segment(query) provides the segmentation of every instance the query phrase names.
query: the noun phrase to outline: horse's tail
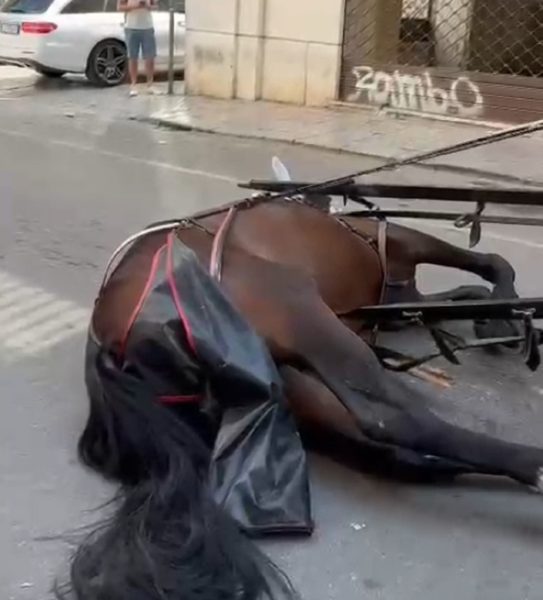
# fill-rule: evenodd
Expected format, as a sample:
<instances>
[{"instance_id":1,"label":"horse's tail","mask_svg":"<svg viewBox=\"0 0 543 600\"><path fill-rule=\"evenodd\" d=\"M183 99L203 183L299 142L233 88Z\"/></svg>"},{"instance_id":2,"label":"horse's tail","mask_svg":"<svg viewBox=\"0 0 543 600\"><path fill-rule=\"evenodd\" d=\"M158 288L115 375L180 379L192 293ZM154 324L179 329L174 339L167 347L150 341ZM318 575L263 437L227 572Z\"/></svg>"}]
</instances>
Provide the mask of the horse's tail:
<instances>
[{"instance_id":1,"label":"horse's tail","mask_svg":"<svg viewBox=\"0 0 543 600\"><path fill-rule=\"evenodd\" d=\"M100 387L88 385L91 404L89 417L78 447L81 460L105 476L121 482L118 504L113 515L93 531L78 548L72 560L69 581L70 594L78 600L258 600L262 598L292 598L297 597L287 578L238 528L234 521L215 505L206 489L206 478L211 452L195 433L166 407L160 404L143 388L143 384L126 373L114 372L105 366L103 353L98 352L96 366L100 379Z\"/></svg>"}]
</instances>

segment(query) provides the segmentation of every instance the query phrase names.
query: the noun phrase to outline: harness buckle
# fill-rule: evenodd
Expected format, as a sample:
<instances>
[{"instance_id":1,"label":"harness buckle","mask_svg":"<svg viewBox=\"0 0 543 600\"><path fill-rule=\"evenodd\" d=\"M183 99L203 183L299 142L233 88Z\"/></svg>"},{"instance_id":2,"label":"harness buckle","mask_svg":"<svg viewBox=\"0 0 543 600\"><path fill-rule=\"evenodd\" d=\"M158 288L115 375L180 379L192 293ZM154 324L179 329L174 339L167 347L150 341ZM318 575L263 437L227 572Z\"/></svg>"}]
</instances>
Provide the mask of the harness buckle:
<instances>
[{"instance_id":1,"label":"harness buckle","mask_svg":"<svg viewBox=\"0 0 543 600\"><path fill-rule=\"evenodd\" d=\"M471 224L469 243L469 247L471 248L475 246L480 242L482 230L481 225L481 220L480 218L486 206L484 202L477 202L477 209L472 213L467 213L458 217L454 222L455 227L459 228L463 228Z\"/></svg>"}]
</instances>

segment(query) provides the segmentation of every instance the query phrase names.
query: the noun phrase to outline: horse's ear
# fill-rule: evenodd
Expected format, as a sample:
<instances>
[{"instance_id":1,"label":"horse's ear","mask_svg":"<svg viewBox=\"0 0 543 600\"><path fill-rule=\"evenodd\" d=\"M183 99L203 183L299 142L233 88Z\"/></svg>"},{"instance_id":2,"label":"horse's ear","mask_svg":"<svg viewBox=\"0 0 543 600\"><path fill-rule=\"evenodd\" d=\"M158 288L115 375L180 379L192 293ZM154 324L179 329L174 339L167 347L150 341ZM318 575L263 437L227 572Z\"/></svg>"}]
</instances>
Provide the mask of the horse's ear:
<instances>
[{"instance_id":1,"label":"horse's ear","mask_svg":"<svg viewBox=\"0 0 543 600\"><path fill-rule=\"evenodd\" d=\"M275 155L272 159L272 169L274 173L276 180L281 181L293 181L287 168L281 160Z\"/></svg>"}]
</instances>

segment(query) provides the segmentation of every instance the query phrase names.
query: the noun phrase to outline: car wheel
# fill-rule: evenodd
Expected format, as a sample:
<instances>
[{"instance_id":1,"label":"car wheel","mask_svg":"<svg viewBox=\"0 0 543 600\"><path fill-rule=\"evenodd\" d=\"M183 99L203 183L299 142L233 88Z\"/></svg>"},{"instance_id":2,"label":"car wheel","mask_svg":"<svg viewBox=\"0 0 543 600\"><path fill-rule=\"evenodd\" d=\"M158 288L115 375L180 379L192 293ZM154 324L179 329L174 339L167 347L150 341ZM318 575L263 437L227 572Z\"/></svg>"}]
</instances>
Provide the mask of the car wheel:
<instances>
[{"instance_id":1,"label":"car wheel","mask_svg":"<svg viewBox=\"0 0 543 600\"><path fill-rule=\"evenodd\" d=\"M62 71L39 66L41 67L36 67L36 71L41 75L50 78L58 78L62 77L65 73L66 72Z\"/></svg>"},{"instance_id":2,"label":"car wheel","mask_svg":"<svg viewBox=\"0 0 543 600\"><path fill-rule=\"evenodd\" d=\"M116 40L104 40L95 46L91 52L89 57L86 74L89 81L95 85L104 86L113 86L118 85L125 80L127 72L127 57L126 48L124 44Z\"/></svg>"}]
</instances>

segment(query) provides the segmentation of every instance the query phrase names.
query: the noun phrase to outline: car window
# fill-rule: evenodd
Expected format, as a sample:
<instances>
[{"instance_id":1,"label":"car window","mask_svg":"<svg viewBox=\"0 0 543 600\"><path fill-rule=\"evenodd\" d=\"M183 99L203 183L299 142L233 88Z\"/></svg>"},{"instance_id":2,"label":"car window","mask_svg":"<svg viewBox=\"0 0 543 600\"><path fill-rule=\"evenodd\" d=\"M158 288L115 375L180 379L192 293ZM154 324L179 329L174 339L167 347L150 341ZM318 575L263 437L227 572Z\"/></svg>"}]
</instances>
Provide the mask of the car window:
<instances>
[{"instance_id":1,"label":"car window","mask_svg":"<svg viewBox=\"0 0 543 600\"><path fill-rule=\"evenodd\" d=\"M45 13L51 5L53 0L8 0L2 4L0 0L0 12L7 13L36 14Z\"/></svg>"},{"instance_id":2,"label":"car window","mask_svg":"<svg viewBox=\"0 0 543 600\"><path fill-rule=\"evenodd\" d=\"M72 0L62 11L62 13L71 14L91 13L104 12L105 4L105 0Z\"/></svg>"}]
</instances>

